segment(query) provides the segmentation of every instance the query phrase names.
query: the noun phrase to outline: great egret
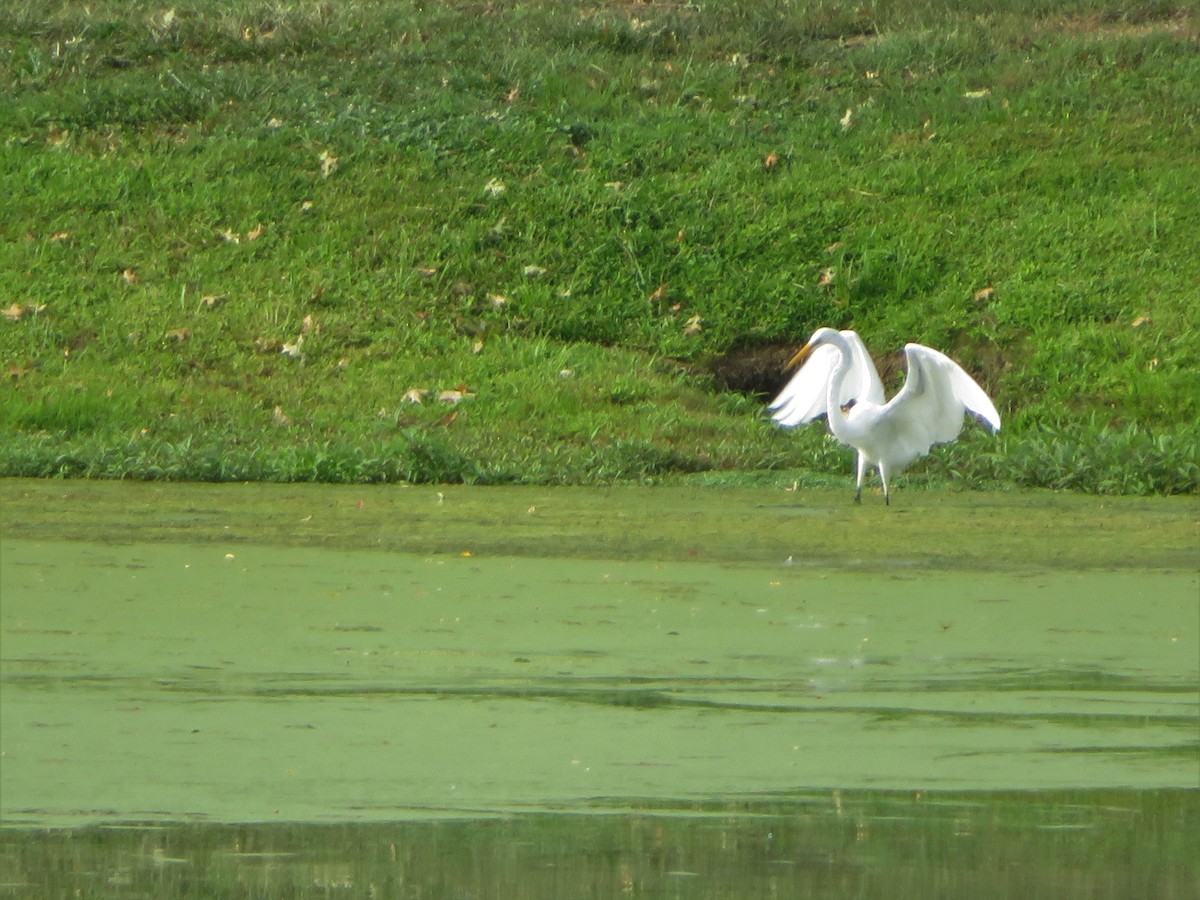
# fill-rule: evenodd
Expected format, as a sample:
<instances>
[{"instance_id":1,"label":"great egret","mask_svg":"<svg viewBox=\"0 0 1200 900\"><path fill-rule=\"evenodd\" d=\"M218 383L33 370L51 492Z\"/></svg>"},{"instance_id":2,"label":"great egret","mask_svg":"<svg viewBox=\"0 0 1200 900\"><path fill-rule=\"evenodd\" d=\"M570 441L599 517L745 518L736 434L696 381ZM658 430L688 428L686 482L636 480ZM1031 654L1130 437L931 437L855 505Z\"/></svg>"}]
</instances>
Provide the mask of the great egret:
<instances>
[{"instance_id":1,"label":"great egret","mask_svg":"<svg viewBox=\"0 0 1200 900\"><path fill-rule=\"evenodd\" d=\"M774 420L785 427L795 427L826 415L831 433L840 443L858 450L856 503L860 502L864 476L868 463L878 468L886 505L889 501L888 478L938 444L950 442L960 434L965 411L973 414L994 432L1000 430L1000 416L985 392L957 363L938 351L916 343L905 344L907 375L903 388L886 404L880 377L861 339L855 331L820 328L791 360L786 369L805 362L768 408Z\"/></svg>"}]
</instances>

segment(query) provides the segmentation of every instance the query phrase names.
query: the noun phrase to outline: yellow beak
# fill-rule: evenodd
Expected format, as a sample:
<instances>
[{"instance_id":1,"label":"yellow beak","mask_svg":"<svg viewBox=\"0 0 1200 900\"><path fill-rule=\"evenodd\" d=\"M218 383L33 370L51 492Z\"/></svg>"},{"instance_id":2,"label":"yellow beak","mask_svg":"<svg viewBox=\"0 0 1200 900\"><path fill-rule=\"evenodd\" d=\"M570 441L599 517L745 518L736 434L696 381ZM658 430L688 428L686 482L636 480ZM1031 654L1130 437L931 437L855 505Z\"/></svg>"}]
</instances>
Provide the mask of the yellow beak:
<instances>
[{"instance_id":1,"label":"yellow beak","mask_svg":"<svg viewBox=\"0 0 1200 900\"><path fill-rule=\"evenodd\" d=\"M804 361L812 353L813 345L808 343L792 357L785 367L784 372L789 371Z\"/></svg>"}]
</instances>

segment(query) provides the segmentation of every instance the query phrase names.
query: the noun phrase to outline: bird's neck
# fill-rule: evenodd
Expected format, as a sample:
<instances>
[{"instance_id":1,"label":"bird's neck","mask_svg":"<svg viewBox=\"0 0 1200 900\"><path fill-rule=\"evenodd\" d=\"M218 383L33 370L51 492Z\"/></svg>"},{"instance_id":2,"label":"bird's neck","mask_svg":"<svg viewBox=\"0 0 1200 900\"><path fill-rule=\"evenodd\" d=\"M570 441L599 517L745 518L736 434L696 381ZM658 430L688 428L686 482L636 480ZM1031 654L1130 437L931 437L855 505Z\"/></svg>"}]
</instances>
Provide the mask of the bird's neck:
<instances>
[{"instance_id":1,"label":"bird's neck","mask_svg":"<svg viewBox=\"0 0 1200 900\"><path fill-rule=\"evenodd\" d=\"M829 380L827 400L827 417L830 430L833 435L842 441L848 424L847 414L843 409L840 401L843 383L849 372L850 366L848 351L843 350Z\"/></svg>"}]
</instances>

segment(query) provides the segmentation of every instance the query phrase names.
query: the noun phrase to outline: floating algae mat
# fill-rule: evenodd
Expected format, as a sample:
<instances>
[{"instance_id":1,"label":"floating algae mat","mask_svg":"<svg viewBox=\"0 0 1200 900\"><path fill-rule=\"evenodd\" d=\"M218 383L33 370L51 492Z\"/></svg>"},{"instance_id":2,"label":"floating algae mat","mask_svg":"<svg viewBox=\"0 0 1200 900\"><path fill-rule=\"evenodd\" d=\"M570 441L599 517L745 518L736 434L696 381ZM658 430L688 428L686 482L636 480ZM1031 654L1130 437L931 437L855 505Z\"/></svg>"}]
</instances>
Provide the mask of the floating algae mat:
<instances>
[{"instance_id":1,"label":"floating algae mat","mask_svg":"<svg viewBox=\"0 0 1200 900\"><path fill-rule=\"evenodd\" d=\"M1141 572L1016 575L925 572L898 576L705 563L418 556L309 548L11 543L4 544L3 804L7 821L210 818L223 821L389 819L427 811L490 811L558 807L602 797L698 798L786 791L799 787L919 789L1178 786L1195 774L1195 617L1184 617L1196 586L1187 576Z\"/></svg>"},{"instance_id":2,"label":"floating algae mat","mask_svg":"<svg viewBox=\"0 0 1200 900\"><path fill-rule=\"evenodd\" d=\"M524 883L530 896L609 895L634 889L666 896L737 896L737 885L860 896L930 896L928 880L897 894L895 867L912 872L914 845L945 884L1020 887L1007 863L1023 858L1058 895L1158 885L1193 891L1200 760L1197 744L1198 614L1194 506L1169 501L1096 502L1038 496L903 494L909 508L847 508L842 495L814 498L777 491L167 487L6 482L0 565L0 813L0 890L27 896L95 890L106 896L307 895L349 886L434 895ZM1060 880L1083 865L1095 878Z\"/></svg>"}]
</instances>

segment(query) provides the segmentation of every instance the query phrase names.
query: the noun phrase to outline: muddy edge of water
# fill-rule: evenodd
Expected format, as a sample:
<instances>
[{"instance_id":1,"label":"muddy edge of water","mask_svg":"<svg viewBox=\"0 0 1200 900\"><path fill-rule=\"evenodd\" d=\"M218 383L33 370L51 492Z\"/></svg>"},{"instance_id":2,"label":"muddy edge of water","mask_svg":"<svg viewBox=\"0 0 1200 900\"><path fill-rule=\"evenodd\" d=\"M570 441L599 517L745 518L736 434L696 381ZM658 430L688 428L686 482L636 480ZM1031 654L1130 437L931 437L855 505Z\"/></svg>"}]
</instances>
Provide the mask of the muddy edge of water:
<instances>
[{"instance_id":1,"label":"muddy edge of water","mask_svg":"<svg viewBox=\"0 0 1200 900\"><path fill-rule=\"evenodd\" d=\"M983 571L1033 567L1166 569L1196 571L1200 566L1200 505L1195 497L1113 498L1039 492L985 493L981 492L901 491L888 508L872 496L856 507L849 491L793 491L786 488L711 488L615 486L610 488L417 486L217 485L0 479L0 537L40 540L219 542L393 550L415 553L593 558L770 562L791 560L797 565L887 569L922 567Z\"/></svg>"}]
</instances>

